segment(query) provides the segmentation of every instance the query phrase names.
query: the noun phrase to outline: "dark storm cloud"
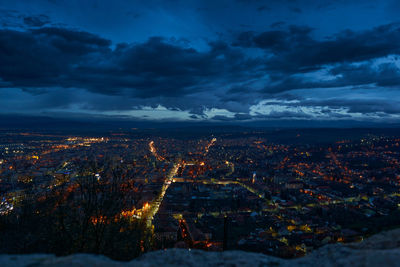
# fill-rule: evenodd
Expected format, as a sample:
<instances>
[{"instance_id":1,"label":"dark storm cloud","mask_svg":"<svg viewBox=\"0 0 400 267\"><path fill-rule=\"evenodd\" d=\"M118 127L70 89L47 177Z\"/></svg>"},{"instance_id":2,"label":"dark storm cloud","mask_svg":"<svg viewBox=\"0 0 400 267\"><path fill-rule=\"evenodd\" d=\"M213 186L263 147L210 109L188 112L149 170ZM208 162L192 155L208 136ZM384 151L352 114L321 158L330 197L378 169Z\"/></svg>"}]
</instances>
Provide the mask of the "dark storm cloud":
<instances>
[{"instance_id":1,"label":"dark storm cloud","mask_svg":"<svg viewBox=\"0 0 400 267\"><path fill-rule=\"evenodd\" d=\"M356 32L349 30L341 32L324 40L317 40L312 37L312 28L308 27L291 26L286 30L271 30L260 33L248 32L244 32L239 35L234 45L245 47L254 47L262 49L271 54L271 58L266 63L269 70L281 72L293 73L318 69L322 66L328 64L355 62L377 58L400 53L400 28L399 24L388 24L364 31Z\"/></svg>"},{"instance_id":2,"label":"dark storm cloud","mask_svg":"<svg viewBox=\"0 0 400 267\"><path fill-rule=\"evenodd\" d=\"M261 33L249 32L242 32L237 38L233 45L248 48L255 48L262 49L266 54L264 64L268 79L260 93L276 93L296 89L329 88L351 86L371 85L382 87L398 87L400 83L400 69L396 63L396 56L389 62L372 64L377 59L400 54L400 24L388 24L368 30L356 32L348 30L321 40L313 38L313 30L309 27L290 26L285 30L271 30ZM306 74L323 70L330 78L324 79L315 74L313 78ZM240 94L239 88L232 88L229 93Z\"/></svg>"},{"instance_id":3,"label":"dark storm cloud","mask_svg":"<svg viewBox=\"0 0 400 267\"><path fill-rule=\"evenodd\" d=\"M284 24L285 26L285 22L283 21L278 21L276 22L275 22L271 24L270 25L271 28L279 28L283 26Z\"/></svg>"},{"instance_id":4,"label":"dark storm cloud","mask_svg":"<svg viewBox=\"0 0 400 267\"><path fill-rule=\"evenodd\" d=\"M208 84L216 84L228 80L232 82L241 78L246 78L254 68L254 63L246 59L243 54L232 49L222 42L218 42L210 43L210 51L202 53L192 48L186 48L173 44L168 43L163 38L155 37L150 39L145 43L119 47L114 52L113 60L118 66L120 70L118 74L124 77L133 77L133 80L128 80L126 84L118 84L117 86L123 88L133 88L138 96L142 97L167 96L180 96L202 90L207 90Z\"/></svg>"},{"instance_id":5,"label":"dark storm cloud","mask_svg":"<svg viewBox=\"0 0 400 267\"><path fill-rule=\"evenodd\" d=\"M13 27L18 26L20 25L19 18L19 13L15 10L8 9L4 9L0 8L0 26L5 27Z\"/></svg>"},{"instance_id":6,"label":"dark storm cloud","mask_svg":"<svg viewBox=\"0 0 400 267\"><path fill-rule=\"evenodd\" d=\"M336 78L326 80L317 78L312 80L304 78L302 75L286 75L285 73L273 74L270 77L270 82L261 91L268 93L277 93L297 89L328 88L355 86L370 85L381 87L392 87L397 88L400 84L400 68L393 63L383 63L372 66L371 62L367 62L367 63L355 65L346 63L344 64L339 64L326 72ZM231 90L231 94L236 92ZM368 90L366 86L364 90Z\"/></svg>"},{"instance_id":7,"label":"dark storm cloud","mask_svg":"<svg viewBox=\"0 0 400 267\"><path fill-rule=\"evenodd\" d=\"M46 15L40 14L42 15L34 16L25 16L23 19L24 23L29 26L38 27L44 26L46 24L50 23L50 18Z\"/></svg>"},{"instance_id":8,"label":"dark storm cloud","mask_svg":"<svg viewBox=\"0 0 400 267\"><path fill-rule=\"evenodd\" d=\"M108 51L109 41L92 34L59 28L44 28L35 30L23 32L10 30L0 30L0 63L0 76L5 82L9 82L15 86L37 87L70 86L74 85L70 79L73 74L77 64L81 64L90 53L96 53Z\"/></svg>"},{"instance_id":9,"label":"dark storm cloud","mask_svg":"<svg viewBox=\"0 0 400 267\"><path fill-rule=\"evenodd\" d=\"M257 7L257 11L260 12L270 11L271 9L271 8L265 5L260 5L262 6Z\"/></svg>"},{"instance_id":10,"label":"dark storm cloud","mask_svg":"<svg viewBox=\"0 0 400 267\"><path fill-rule=\"evenodd\" d=\"M331 82L331 86L339 85L340 86L353 85L368 84L372 83L378 86L396 86L400 85L400 68L393 63L384 63L380 64L376 67L371 67L371 64L366 63L358 66L353 66L348 64L344 64L336 67L329 72L334 75L341 75L335 82Z\"/></svg>"},{"instance_id":11,"label":"dark storm cloud","mask_svg":"<svg viewBox=\"0 0 400 267\"><path fill-rule=\"evenodd\" d=\"M313 112L335 118L351 116L342 111L364 114L398 114L397 100L383 93L392 90L397 96L400 83L399 63L395 56L400 54L400 26L374 14L369 21L359 15L367 14L378 1L326 1L322 4L311 0L285 1L242 0L202 1L171 1L151 0L130 5L124 1L116 0L112 3L99 0L96 5L71 0L48 3L31 14L32 4L26 0L24 10L12 11L17 6L12 2L0 22L6 29L0 30L0 88L0 96L13 96L3 110L12 108L13 103L19 103L18 109L27 106L32 110L76 110L89 113L102 112L113 114L123 111L135 112L144 109L166 107L168 114L181 112L188 118L201 120L207 118L217 121L245 121L253 119L313 118ZM353 92L362 90L366 99L355 99ZM338 96L327 96L326 91L337 90ZM346 20L343 24L338 14L343 10ZM266 99L266 107L253 108ZM356 14L357 7L366 12ZM343 30L350 24L353 30ZM384 99L370 100L383 95ZM273 104L270 99L280 99Z\"/></svg>"},{"instance_id":12,"label":"dark storm cloud","mask_svg":"<svg viewBox=\"0 0 400 267\"><path fill-rule=\"evenodd\" d=\"M11 27L12 28L18 28L23 29L27 27L41 27L47 24L51 23L50 17L44 14L37 14L29 15L23 14L16 10L10 9L2 9L0 5L0 26L7 28Z\"/></svg>"},{"instance_id":13,"label":"dark storm cloud","mask_svg":"<svg viewBox=\"0 0 400 267\"><path fill-rule=\"evenodd\" d=\"M297 7L291 7L290 10L295 13L302 13L302 9L301 9Z\"/></svg>"},{"instance_id":14,"label":"dark storm cloud","mask_svg":"<svg viewBox=\"0 0 400 267\"><path fill-rule=\"evenodd\" d=\"M137 97L180 96L204 90L211 86L216 86L227 81L233 82L253 76L257 63L248 59L237 49L233 49L223 42L209 42L210 50L206 52L199 52L195 49L180 46L160 37L150 38L146 43L132 44L119 44L112 50L110 41L90 33L60 28L43 28L24 32L5 30L0 30L0 61L4 64L0 65L0 76L3 81L22 87L52 87L52 86L85 88L94 92L111 95L126 94Z\"/></svg>"}]
</instances>

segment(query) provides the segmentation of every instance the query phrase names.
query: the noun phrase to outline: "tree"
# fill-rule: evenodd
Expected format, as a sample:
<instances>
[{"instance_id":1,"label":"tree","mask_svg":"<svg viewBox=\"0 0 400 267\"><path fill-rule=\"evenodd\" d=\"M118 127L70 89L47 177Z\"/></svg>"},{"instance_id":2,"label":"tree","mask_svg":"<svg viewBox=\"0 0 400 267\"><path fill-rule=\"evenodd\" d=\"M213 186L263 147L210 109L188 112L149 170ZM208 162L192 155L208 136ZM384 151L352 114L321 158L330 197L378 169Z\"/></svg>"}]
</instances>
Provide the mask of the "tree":
<instances>
[{"instance_id":1,"label":"tree","mask_svg":"<svg viewBox=\"0 0 400 267\"><path fill-rule=\"evenodd\" d=\"M44 195L35 195L33 199L26 198L18 211L6 217L2 217L0 223L0 249L6 253L31 253L36 252L54 253L59 256L74 253L88 253L103 254L114 259L128 260L142 253L150 248L152 239L151 232L146 227L144 220L121 216L121 210L130 209L139 200L138 191L134 186L133 180L128 177L127 172L121 165L117 165L110 160L106 160L100 165L95 161L89 161L80 164L76 177L60 185Z\"/></svg>"}]
</instances>

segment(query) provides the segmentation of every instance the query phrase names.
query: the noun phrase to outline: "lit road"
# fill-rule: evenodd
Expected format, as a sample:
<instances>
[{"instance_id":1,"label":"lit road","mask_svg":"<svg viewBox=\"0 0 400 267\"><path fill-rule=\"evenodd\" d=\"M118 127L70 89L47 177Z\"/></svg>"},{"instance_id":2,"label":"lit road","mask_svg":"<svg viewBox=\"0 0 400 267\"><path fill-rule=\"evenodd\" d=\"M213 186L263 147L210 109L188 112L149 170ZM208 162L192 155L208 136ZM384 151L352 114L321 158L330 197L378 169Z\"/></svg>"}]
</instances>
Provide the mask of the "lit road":
<instances>
[{"instance_id":1,"label":"lit road","mask_svg":"<svg viewBox=\"0 0 400 267\"><path fill-rule=\"evenodd\" d=\"M190 182L194 183L211 184L225 185L234 184L238 185L242 187L261 198L265 199L265 198L264 194L253 187L250 186L238 181L229 180L225 180L207 179L199 179L193 180L195 179L188 179L182 178L178 177L180 178L175 178L174 177L173 182Z\"/></svg>"},{"instance_id":2,"label":"lit road","mask_svg":"<svg viewBox=\"0 0 400 267\"><path fill-rule=\"evenodd\" d=\"M191 234L188 226L185 220L184 219L180 219L182 220L179 220L180 233L183 240L187 245L190 248L194 247L193 246L194 241Z\"/></svg>"},{"instance_id":3,"label":"lit road","mask_svg":"<svg viewBox=\"0 0 400 267\"><path fill-rule=\"evenodd\" d=\"M206 156L208 154L210 147L214 145L214 144L217 140L218 139L214 138L210 141L210 143L206 145L205 150L204 156Z\"/></svg>"},{"instance_id":4,"label":"lit road","mask_svg":"<svg viewBox=\"0 0 400 267\"><path fill-rule=\"evenodd\" d=\"M172 168L168 174L164 182L160 192L158 196L151 202L149 210L147 211L145 215L146 219L146 226L150 228L152 224L152 221L154 217L157 213L159 209L167 190L171 184L175 175L180 167L184 164L180 162L174 164Z\"/></svg>"},{"instance_id":5,"label":"lit road","mask_svg":"<svg viewBox=\"0 0 400 267\"><path fill-rule=\"evenodd\" d=\"M150 229L152 226L152 222L160 207L166 193L180 167L184 168L186 165L182 159L179 159L179 161L175 163L172 168L167 175L166 179L164 181L163 185L159 194L151 203L149 209L143 214L146 219L146 226ZM154 141L149 141L149 149L152 154L160 161L165 161L165 158L159 155L154 145ZM205 147L205 156L208 152L210 147L213 146L217 139L213 138Z\"/></svg>"},{"instance_id":6,"label":"lit road","mask_svg":"<svg viewBox=\"0 0 400 267\"><path fill-rule=\"evenodd\" d=\"M151 153L155 156L157 160L162 161L163 161L166 159L158 154L156 149L154 145L154 141L150 141L149 144L149 148Z\"/></svg>"}]
</instances>

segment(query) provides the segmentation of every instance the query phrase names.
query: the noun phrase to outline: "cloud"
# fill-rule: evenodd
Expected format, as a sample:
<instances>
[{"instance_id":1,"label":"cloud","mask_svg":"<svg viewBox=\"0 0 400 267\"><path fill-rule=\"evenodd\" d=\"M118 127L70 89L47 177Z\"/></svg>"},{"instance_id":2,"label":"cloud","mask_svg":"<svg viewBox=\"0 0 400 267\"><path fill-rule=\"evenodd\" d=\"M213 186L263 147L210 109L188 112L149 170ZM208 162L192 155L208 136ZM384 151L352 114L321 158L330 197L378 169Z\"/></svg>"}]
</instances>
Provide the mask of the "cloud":
<instances>
[{"instance_id":1,"label":"cloud","mask_svg":"<svg viewBox=\"0 0 400 267\"><path fill-rule=\"evenodd\" d=\"M399 103L396 104L387 99L383 100L383 99L376 101L367 99L351 100L343 98L325 99L315 99L289 100L291 101L275 99L265 100L250 108L250 114L255 118L282 118L301 119L336 120L346 118L351 118L360 120L371 119L375 119L384 117L389 118L400 119L400 109L397 107Z\"/></svg>"},{"instance_id":2,"label":"cloud","mask_svg":"<svg viewBox=\"0 0 400 267\"><path fill-rule=\"evenodd\" d=\"M365 114L368 118L375 116L398 116L397 102L393 99L385 99L374 102L367 99L345 101L353 91L361 88L368 95L383 95L379 90L397 90L400 83L400 64L396 57L400 52L400 27L396 24L390 24L363 31L344 31L325 39L316 39L313 35L313 29L306 26L286 26L282 23L275 25L271 30L259 33L250 31L240 33L232 44L222 39L207 41L206 49L195 49L189 41L154 36L142 42L113 44L110 40L89 32L59 27L43 27L42 21L29 19L27 24L33 27L23 30L0 29L0 85L10 96L12 88L18 90L13 99L21 108L25 105L32 110L55 110L59 111L71 109L80 112L108 114L137 114L146 111L145 116L162 113L200 120L207 118L217 121L246 121L254 119L281 118L299 118L303 119L356 117ZM323 94L330 89L335 89L338 93L340 88L348 88L341 97L327 99ZM293 97L298 89L308 89L321 97L305 97L306 93ZM265 99L279 97L281 102L265 104ZM17 101L20 95L35 101Z\"/></svg>"},{"instance_id":3,"label":"cloud","mask_svg":"<svg viewBox=\"0 0 400 267\"><path fill-rule=\"evenodd\" d=\"M309 27L289 26L287 30L271 30L260 33L250 32L242 32L237 38L233 45L244 47L253 47L262 49L269 53L269 58L266 64L268 70L280 72L291 73L320 69L323 65L341 63L358 62L400 53L400 47L396 44L400 43L400 24L393 23L358 32L347 30L321 40L316 39L312 37L313 29Z\"/></svg>"},{"instance_id":4,"label":"cloud","mask_svg":"<svg viewBox=\"0 0 400 267\"><path fill-rule=\"evenodd\" d=\"M330 74L340 77L332 84L336 85L351 85L370 84L374 84L378 86L387 87L396 86L400 85L400 68L393 62L387 62L380 64L376 66L372 66L371 62L367 62L360 65L344 64L338 66L330 70Z\"/></svg>"},{"instance_id":5,"label":"cloud","mask_svg":"<svg viewBox=\"0 0 400 267\"><path fill-rule=\"evenodd\" d=\"M232 45L249 49L261 49L265 54L264 64L266 77L264 87L258 91L262 94L278 93L295 89L330 88L348 86L372 86L399 88L400 82L400 66L398 58L400 47L396 44L400 42L400 24L388 24L367 30L357 32L351 31L343 31L337 34L321 40L313 38L313 29L309 27L290 26L285 29L274 29L260 33L248 31L240 33ZM230 93L235 94L237 89L231 88Z\"/></svg>"},{"instance_id":6,"label":"cloud","mask_svg":"<svg viewBox=\"0 0 400 267\"><path fill-rule=\"evenodd\" d=\"M277 21L271 24L270 25L271 28L279 28L285 25L285 22L283 21Z\"/></svg>"},{"instance_id":7,"label":"cloud","mask_svg":"<svg viewBox=\"0 0 400 267\"><path fill-rule=\"evenodd\" d=\"M211 92L216 89L257 77L258 62L245 56L239 49L233 48L221 41L209 43L209 50L205 52L200 52L190 47L185 47L172 40L154 36L143 43L117 44L115 48L111 48L111 41L90 33L63 28L48 27L24 31L0 30L0 61L4 64L0 65L0 77L7 86L21 87L28 92L41 92L45 88L57 87L66 88L82 88L94 93L109 95L122 95L129 98L142 99L154 99L180 97L204 91ZM188 106L185 104L179 104L179 99L173 101L165 100L172 107Z\"/></svg>"},{"instance_id":8,"label":"cloud","mask_svg":"<svg viewBox=\"0 0 400 267\"><path fill-rule=\"evenodd\" d=\"M9 30L0 30L0 60L2 63L0 66L0 76L3 80L15 86L26 87L49 87L60 86L69 87L75 85L74 80L74 73L83 62L88 62L90 54L109 51L110 41L104 39L92 34L59 28L43 28L24 32Z\"/></svg>"},{"instance_id":9,"label":"cloud","mask_svg":"<svg viewBox=\"0 0 400 267\"><path fill-rule=\"evenodd\" d=\"M36 27L41 27L45 25L46 24L50 23L50 19L47 15L41 14L42 15L32 16L25 16L23 19L24 23L29 26Z\"/></svg>"},{"instance_id":10,"label":"cloud","mask_svg":"<svg viewBox=\"0 0 400 267\"><path fill-rule=\"evenodd\" d=\"M265 5L260 5L262 6L257 7L257 11L260 12L270 11L271 9L271 8Z\"/></svg>"},{"instance_id":11,"label":"cloud","mask_svg":"<svg viewBox=\"0 0 400 267\"><path fill-rule=\"evenodd\" d=\"M359 114L360 116L368 114L373 115L378 113L390 115L400 115L400 100L391 100L390 98L370 99L356 99L336 98L331 99L307 100L301 101L301 105L309 107L314 107L316 106L325 107L327 111L342 109L346 109L348 113ZM392 94L397 97L398 94Z\"/></svg>"},{"instance_id":12,"label":"cloud","mask_svg":"<svg viewBox=\"0 0 400 267\"><path fill-rule=\"evenodd\" d=\"M298 7L291 7L290 10L295 13L302 13L302 9L301 9Z\"/></svg>"},{"instance_id":13,"label":"cloud","mask_svg":"<svg viewBox=\"0 0 400 267\"><path fill-rule=\"evenodd\" d=\"M369 61L357 64L349 64L351 63L338 64L332 67L324 69L323 72L315 72L295 74L276 73L269 77L269 81L261 91L265 93L277 93L299 89L328 88L336 88L352 86L356 87L363 86L364 90L370 90L367 88L372 88L379 87L383 89L385 87L398 89L400 84L400 69L395 62L389 62L379 63L374 65L372 61Z\"/></svg>"}]
</instances>

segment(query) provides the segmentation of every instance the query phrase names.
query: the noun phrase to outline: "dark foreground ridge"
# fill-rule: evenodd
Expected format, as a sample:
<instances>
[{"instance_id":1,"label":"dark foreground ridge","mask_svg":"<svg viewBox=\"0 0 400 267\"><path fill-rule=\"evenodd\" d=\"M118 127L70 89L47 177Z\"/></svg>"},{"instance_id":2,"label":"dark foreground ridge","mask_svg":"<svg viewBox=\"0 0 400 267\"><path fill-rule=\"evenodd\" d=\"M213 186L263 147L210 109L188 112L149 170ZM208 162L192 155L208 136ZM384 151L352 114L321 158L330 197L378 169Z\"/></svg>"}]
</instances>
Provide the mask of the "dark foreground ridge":
<instances>
[{"instance_id":1,"label":"dark foreground ridge","mask_svg":"<svg viewBox=\"0 0 400 267\"><path fill-rule=\"evenodd\" d=\"M113 261L108 258L103 256L84 254L77 254L64 257L56 257L52 255L41 254L25 255L0 255L0 266L109 266L123 266L148 267L153 266L157 267L164 266L310 266L314 265L321 266L400 266L400 229L390 231L384 232L373 236L360 243L340 244L334 244L325 246L302 258L287 260L261 254L238 251L214 252L207 252L199 250L171 249L164 251L163 250L148 253L139 258L129 262L121 262Z\"/></svg>"}]
</instances>

